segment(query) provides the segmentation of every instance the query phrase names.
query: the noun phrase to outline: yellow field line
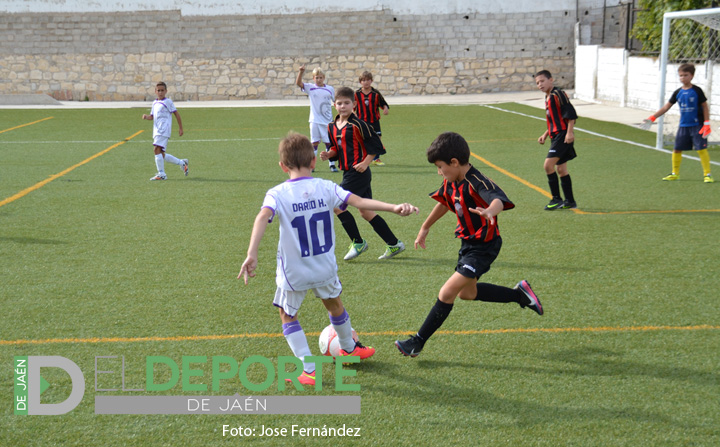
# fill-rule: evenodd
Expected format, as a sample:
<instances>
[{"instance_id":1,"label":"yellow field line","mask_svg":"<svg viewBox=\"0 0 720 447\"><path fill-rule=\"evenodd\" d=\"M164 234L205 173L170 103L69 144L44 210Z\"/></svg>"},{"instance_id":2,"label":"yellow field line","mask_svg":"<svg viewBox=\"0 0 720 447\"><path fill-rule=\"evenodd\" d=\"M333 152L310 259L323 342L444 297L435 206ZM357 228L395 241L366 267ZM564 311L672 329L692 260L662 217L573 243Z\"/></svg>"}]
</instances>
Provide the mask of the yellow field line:
<instances>
[{"instance_id":1,"label":"yellow field line","mask_svg":"<svg viewBox=\"0 0 720 447\"><path fill-rule=\"evenodd\" d=\"M150 337L104 337L82 338L61 338L29 340L25 339L17 340L0 340L0 346L29 344L36 345L66 343L118 343L141 342L225 340L230 339L275 338L283 337L282 332L276 333L238 334L192 336ZM683 326L638 326L616 327L591 327L579 328L575 327L561 328L522 328L452 331L437 331L436 334L453 335L482 335L528 333L570 333L633 332L670 331L719 330L720 326L705 325ZM396 336L411 335L416 332L404 331L383 331L359 333L364 336ZM306 335L319 336L320 332L311 332Z\"/></svg>"},{"instance_id":2,"label":"yellow field line","mask_svg":"<svg viewBox=\"0 0 720 447\"><path fill-rule=\"evenodd\" d=\"M10 203L38 189L56 179L89 162L98 157L123 144L127 142L144 131L141 130L119 142L76 164L60 172L49 177L48 178L5 199L0 202L0 207Z\"/></svg>"},{"instance_id":3,"label":"yellow field line","mask_svg":"<svg viewBox=\"0 0 720 447\"><path fill-rule=\"evenodd\" d=\"M28 126L38 123L55 118L53 117L46 117L48 118L41 119L30 123L24 124L0 131L0 134L6 132Z\"/></svg>"},{"instance_id":4,"label":"yellow field line","mask_svg":"<svg viewBox=\"0 0 720 447\"><path fill-rule=\"evenodd\" d=\"M517 176L502 168L475 154L471 152L471 155L492 168L493 168L511 178L536 191L548 198L552 198L551 194L539 187Z\"/></svg>"},{"instance_id":5,"label":"yellow field line","mask_svg":"<svg viewBox=\"0 0 720 447\"><path fill-rule=\"evenodd\" d=\"M574 213L585 215L612 215L635 214L654 214L677 213L716 213L720 212L720 209L694 210L655 210L633 211L626 211L604 212L593 212L583 211L579 209L573 209Z\"/></svg>"},{"instance_id":6,"label":"yellow field line","mask_svg":"<svg viewBox=\"0 0 720 447\"><path fill-rule=\"evenodd\" d=\"M655 214L678 213L716 213L720 212L720 209L694 210L651 210L629 211L601 212L595 212L583 211L579 209L573 209L571 210L577 214L586 215L613 215L636 214ZM502 168L475 154L471 152L471 155L490 167L534 190L549 198L553 198L551 194L541 188Z\"/></svg>"}]
</instances>

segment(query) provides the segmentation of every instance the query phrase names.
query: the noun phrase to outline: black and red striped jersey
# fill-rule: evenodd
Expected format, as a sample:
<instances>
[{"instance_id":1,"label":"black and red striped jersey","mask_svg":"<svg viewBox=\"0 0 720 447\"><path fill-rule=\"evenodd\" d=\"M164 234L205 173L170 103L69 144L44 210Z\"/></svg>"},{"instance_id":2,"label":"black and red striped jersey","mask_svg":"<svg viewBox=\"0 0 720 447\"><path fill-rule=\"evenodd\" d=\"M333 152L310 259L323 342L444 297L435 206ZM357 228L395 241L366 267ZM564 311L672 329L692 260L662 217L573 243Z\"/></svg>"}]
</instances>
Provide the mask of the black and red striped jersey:
<instances>
[{"instance_id":1,"label":"black and red striped jersey","mask_svg":"<svg viewBox=\"0 0 720 447\"><path fill-rule=\"evenodd\" d=\"M367 94L363 93L362 89L358 89L355 93L356 106L355 111L357 115L360 119L369 123L373 123L379 121L381 117L379 111L381 109L389 106L380 92L374 88L371 88L371 91Z\"/></svg>"},{"instance_id":2,"label":"black and red striped jersey","mask_svg":"<svg viewBox=\"0 0 720 447\"><path fill-rule=\"evenodd\" d=\"M497 215L492 226L489 221L481 216L470 212L469 209L478 207L487 208L494 199L500 199L503 203L503 210L511 209L515 207L501 188L472 165L461 182L444 181L440 189L430 194L432 198L445 206L457 215L458 222L455 232L455 236L462 239L489 242L499 235Z\"/></svg>"},{"instance_id":3,"label":"black and red striped jersey","mask_svg":"<svg viewBox=\"0 0 720 447\"><path fill-rule=\"evenodd\" d=\"M555 86L546 97L545 105L548 130L551 137L568 128L568 120L577 120L577 114L566 93Z\"/></svg>"},{"instance_id":4,"label":"black and red striped jersey","mask_svg":"<svg viewBox=\"0 0 720 447\"><path fill-rule=\"evenodd\" d=\"M353 166L361 162L366 158L368 154L377 155L382 155L386 153L379 136L375 132L369 124L358 118L353 112L350 116L346 125L339 129L336 124L339 115L328 126L328 134L331 144L330 150L336 151L339 164L341 169L347 171L353 169Z\"/></svg>"}]
</instances>

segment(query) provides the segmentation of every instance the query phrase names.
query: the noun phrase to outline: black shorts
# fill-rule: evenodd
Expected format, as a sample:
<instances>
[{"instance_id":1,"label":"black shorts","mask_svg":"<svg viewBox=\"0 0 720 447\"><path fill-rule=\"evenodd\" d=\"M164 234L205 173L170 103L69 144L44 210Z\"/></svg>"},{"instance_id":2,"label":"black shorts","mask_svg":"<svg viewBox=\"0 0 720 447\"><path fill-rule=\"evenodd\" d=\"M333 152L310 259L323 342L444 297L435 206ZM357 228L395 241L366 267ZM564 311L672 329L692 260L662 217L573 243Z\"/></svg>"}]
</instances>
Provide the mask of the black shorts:
<instances>
[{"instance_id":1,"label":"black shorts","mask_svg":"<svg viewBox=\"0 0 720 447\"><path fill-rule=\"evenodd\" d=\"M371 180L371 172L369 168L362 173L352 169L348 171L344 171L342 181L340 185L342 188L362 198L372 199Z\"/></svg>"},{"instance_id":2,"label":"black shorts","mask_svg":"<svg viewBox=\"0 0 720 447\"><path fill-rule=\"evenodd\" d=\"M458 262L455 271L465 277L478 279L489 270L492 263L497 257L500 251L502 244L502 238L498 236L489 242L478 242L463 239L458 255Z\"/></svg>"},{"instance_id":3,"label":"black shorts","mask_svg":"<svg viewBox=\"0 0 720 447\"><path fill-rule=\"evenodd\" d=\"M703 126L697 125L698 126L686 127L679 127L676 136L674 149L678 151L694 150L702 150L707 148L707 139L702 137L699 133Z\"/></svg>"},{"instance_id":4,"label":"black shorts","mask_svg":"<svg viewBox=\"0 0 720 447\"><path fill-rule=\"evenodd\" d=\"M574 159L577 155L574 148L574 143L565 143L566 131L562 131L551 138L551 146L546 158L551 158L558 157L559 159L557 165L563 164L570 160Z\"/></svg>"},{"instance_id":5,"label":"black shorts","mask_svg":"<svg viewBox=\"0 0 720 447\"><path fill-rule=\"evenodd\" d=\"M371 122L368 122L378 136L382 136L380 122L378 119L378 121L370 123Z\"/></svg>"}]
</instances>

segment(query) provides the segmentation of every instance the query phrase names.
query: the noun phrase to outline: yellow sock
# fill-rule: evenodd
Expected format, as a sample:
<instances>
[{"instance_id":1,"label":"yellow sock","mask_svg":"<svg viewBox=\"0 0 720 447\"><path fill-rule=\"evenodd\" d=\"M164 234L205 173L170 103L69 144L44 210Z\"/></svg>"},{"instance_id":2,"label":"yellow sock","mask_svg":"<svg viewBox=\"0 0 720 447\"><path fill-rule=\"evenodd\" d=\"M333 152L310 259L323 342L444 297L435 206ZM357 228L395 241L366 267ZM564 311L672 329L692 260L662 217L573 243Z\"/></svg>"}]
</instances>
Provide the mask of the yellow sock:
<instances>
[{"instance_id":1,"label":"yellow sock","mask_svg":"<svg viewBox=\"0 0 720 447\"><path fill-rule=\"evenodd\" d=\"M707 149L703 149L703 150L696 151L701 161L701 163L703 171L703 175L706 176L711 174L710 159L709 154Z\"/></svg>"},{"instance_id":2,"label":"yellow sock","mask_svg":"<svg viewBox=\"0 0 720 447\"><path fill-rule=\"evenodd\" d=\"M679 170L682 160L682 153L673 151L672 156L672 173L677 175L679 174ZM704 151L707 152L707 150Z\"/></svg>"}]
</instances>

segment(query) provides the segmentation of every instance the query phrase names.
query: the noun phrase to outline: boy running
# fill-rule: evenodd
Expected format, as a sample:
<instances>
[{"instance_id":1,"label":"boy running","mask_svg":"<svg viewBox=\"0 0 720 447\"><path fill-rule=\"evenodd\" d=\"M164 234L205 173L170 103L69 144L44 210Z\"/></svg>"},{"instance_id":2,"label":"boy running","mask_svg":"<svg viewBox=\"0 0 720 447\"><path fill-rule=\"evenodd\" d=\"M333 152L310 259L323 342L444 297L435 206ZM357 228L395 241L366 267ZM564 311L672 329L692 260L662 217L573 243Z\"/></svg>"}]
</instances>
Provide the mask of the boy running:
<instances>
[{"instance_id":1,"label":"boy running","mask_svg":"<svg viewBox=\"0 0 720 447\"><path fill-rule=\"evenodd\" d=\"M456 299L506 303L515 302L522 307L528 307L540 315L544 314L543 307L527 281L523 279L513 288L478 282L479 278L489 270L492 263L498 255L502 244L496 217L501 211L511 209L515 206L498 186L469 163L470 150L466 140L457 133L447 132L437 137L427 151L427 159L437 167L438 174L444 176L443 185L430 196L438 202L423 224L415 241L415 247L426 248L426 238L432 225L450 210L457 215L456 237L462 240L455 271L441 288L438 297L417 334L404 341L396 341L395 345L404 356L416 357L422 350L427 341L444 322L449 315Z\"/></svg>"}]
</instances>

